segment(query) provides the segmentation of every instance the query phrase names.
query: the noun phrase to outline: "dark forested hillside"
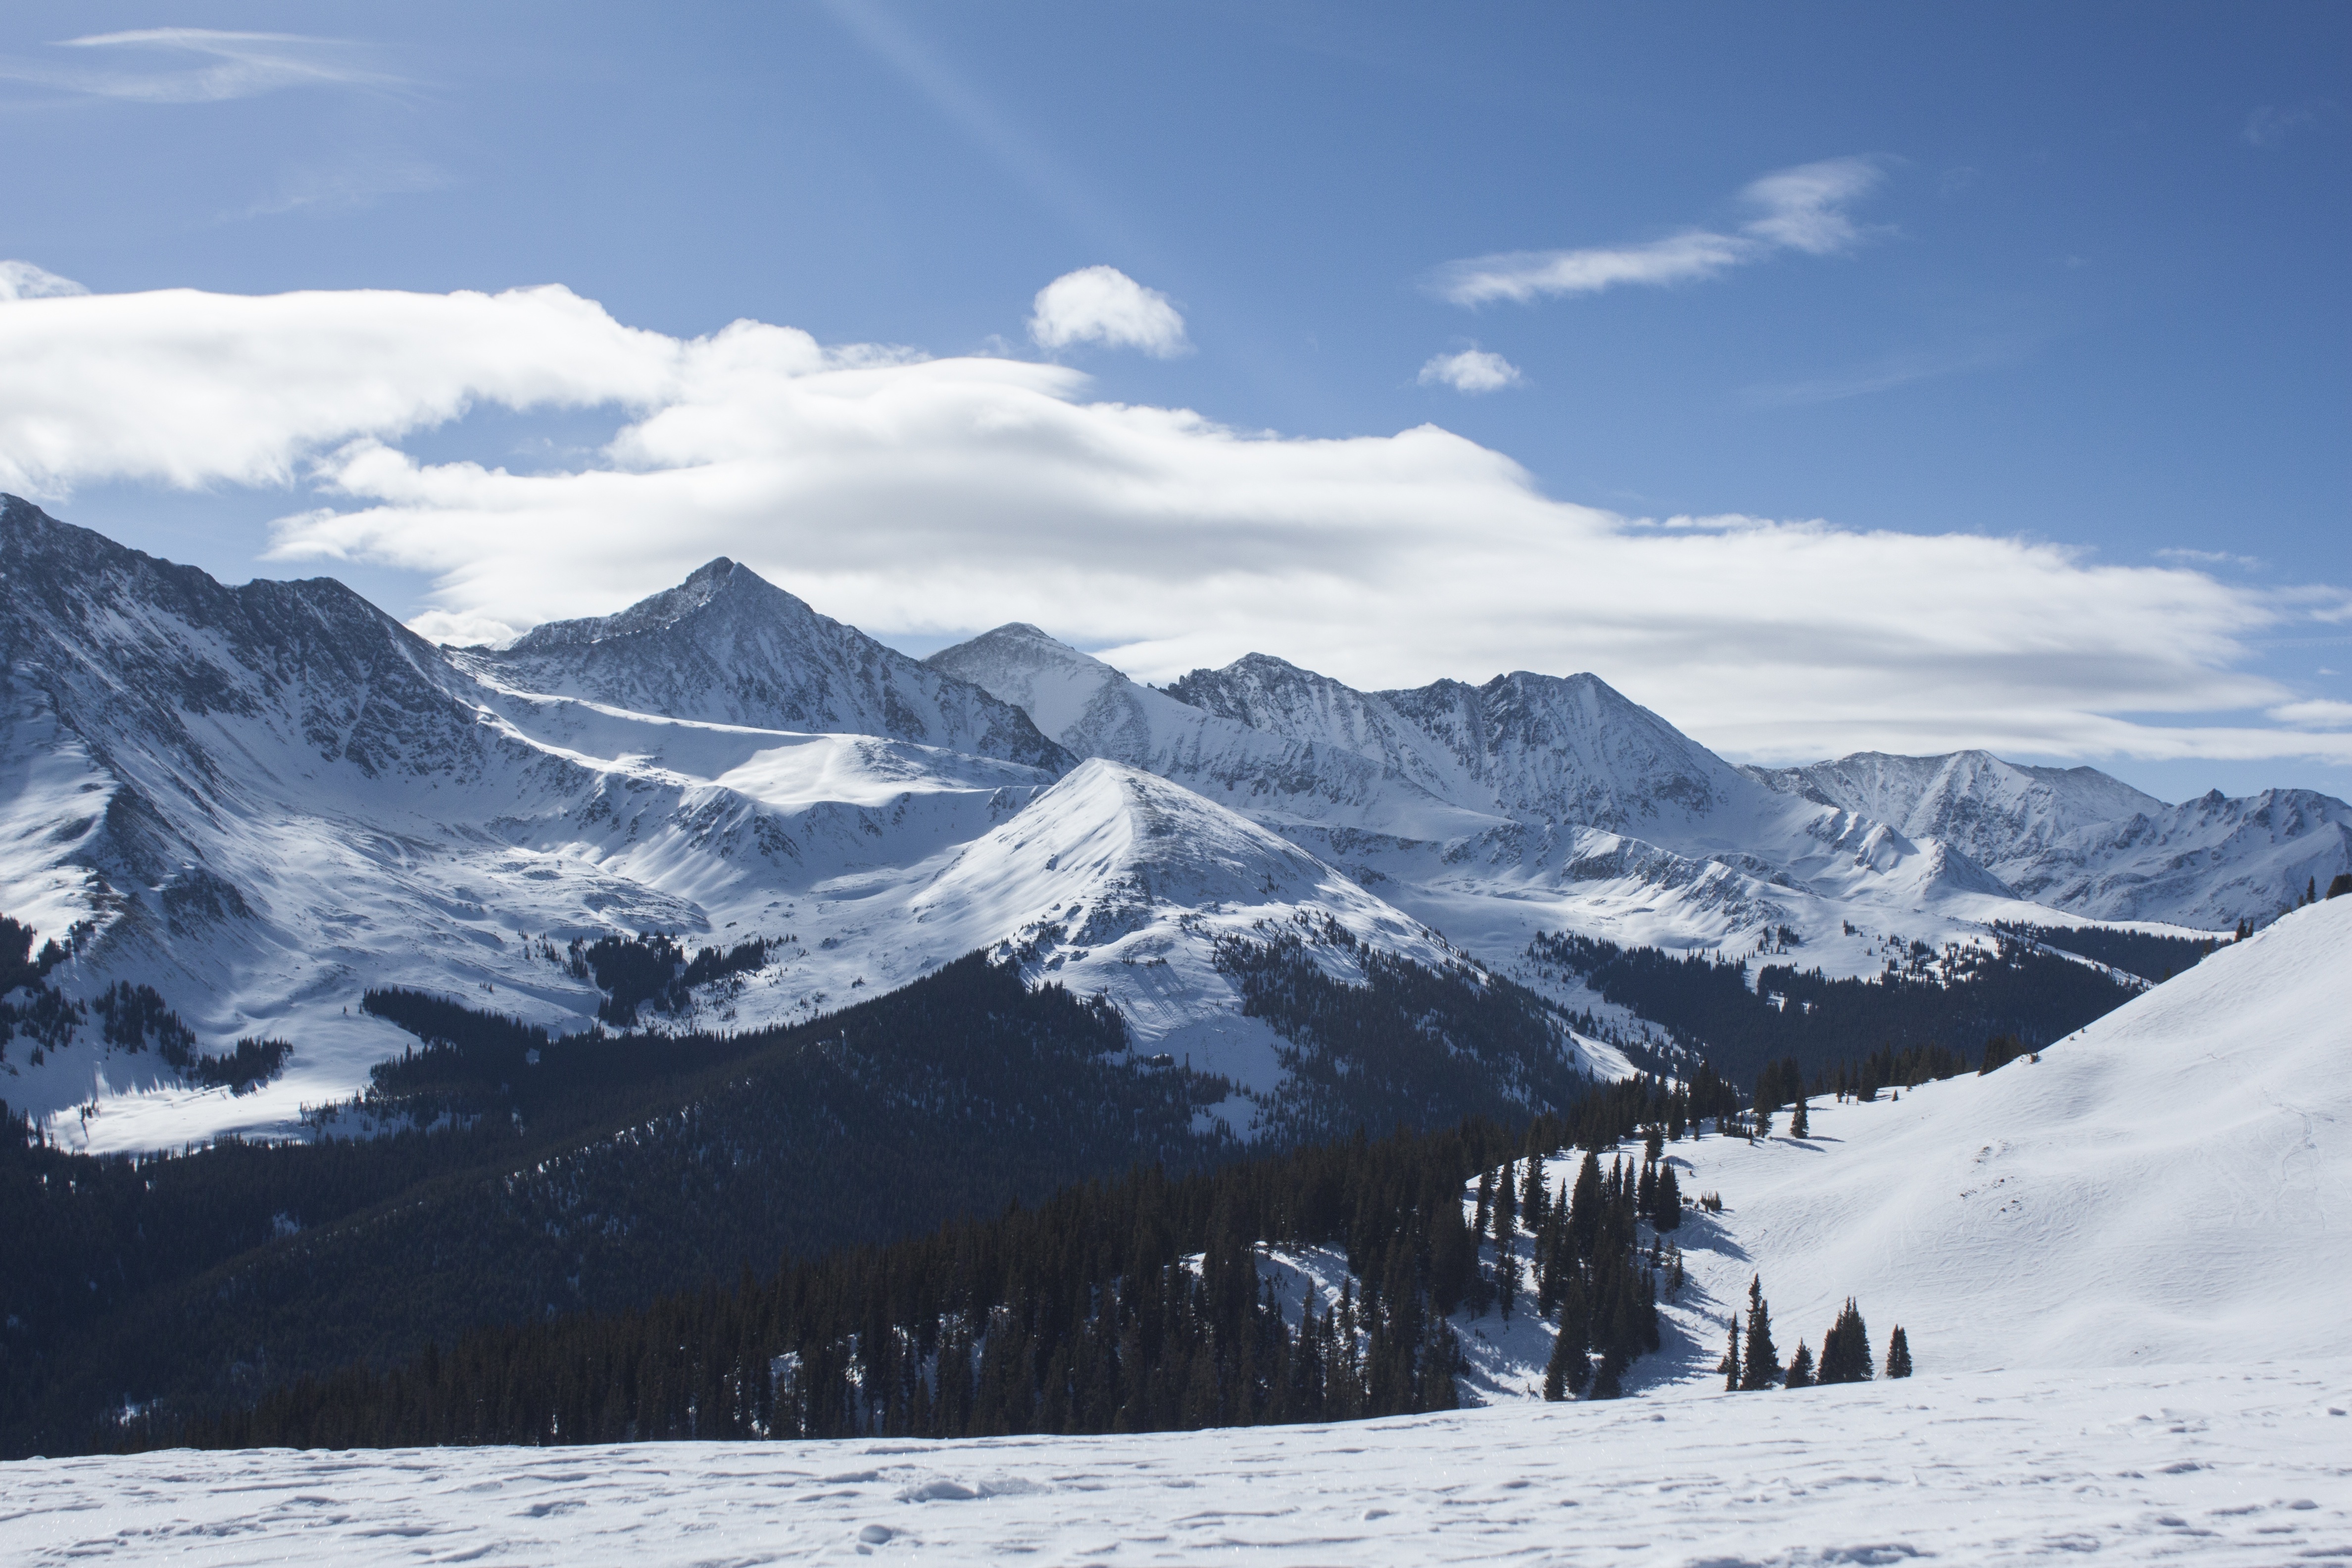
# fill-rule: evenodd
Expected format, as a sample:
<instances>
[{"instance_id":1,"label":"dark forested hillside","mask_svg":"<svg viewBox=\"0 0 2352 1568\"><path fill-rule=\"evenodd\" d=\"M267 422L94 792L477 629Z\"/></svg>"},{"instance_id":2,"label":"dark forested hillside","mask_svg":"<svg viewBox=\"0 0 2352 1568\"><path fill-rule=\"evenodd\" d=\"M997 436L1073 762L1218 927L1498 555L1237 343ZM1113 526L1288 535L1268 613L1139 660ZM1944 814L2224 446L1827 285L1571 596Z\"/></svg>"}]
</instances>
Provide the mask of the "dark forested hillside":
<instances>
[{"instance_id":1,"label":"dark forested hillside","mask_svg":"<svg viewBox=\"0 0 2352 1568\"><path fill-rule=\"evenodd\" d=\"M1912 943L1883 975L1869 979L1828 979L1819 971L1766 964L1752 978L1742 960L1634 949L1574 934L1546 935L1530 945L1529 957L1579 977L1606 998L1674 1031L1685 1043L1701 1047L1717 1070L1734 1082L1751 1083L1767 1065L1793 1058L1807 1081L1843 1062L1861 1063L1879 1053L1935 1046L1974 1063L1989 1037L2010 1035L2032 1047L2056 1040L2129 1000L2140 987L2025 942L2003 939L1993 948L1950 948L1939 953Z\"/></svg>"},{"instance_id":2,"label":"dark forested hillside","mask_svg":"<svg viewBox=\"0 0 2352 1568\"><path fill-rule=\"evenodd\" d=\"M317 1142L273 1148L226 1143L191 1155L139 1161L67 1154L16 1121L0 1143L0 1225L14 1245L0 1342L0 1452L58 1451L80 1446L98 1413L149 1405L180 1412L236 1406L292 1378L358 1361L382 1367L478 1328L640 1308L662 1294L854 1245L904 1238L950 1218L1040 1200L1068 1183L1157 1163L1178 1178L1241 1152L1212 1108L1236 1092L1223 1080L1135 1058L1116 1011L972 956L876 1001L807 1024L734 1037L589 1033L562 1037L418 992L373 991L364 1005L415 1035L417 1046L376 1068L365 1095L317 1119ZM1234 945L1225 957L1256 1010L1295 1041L1300 1087L1259 1107L1274 1150L1363 1129L1430 1128L1482 1112L1502 1121L1577 1109L1592 1087L1568 1065L1558 1020L1517 987L1360 955L1370 984L1339 984L1317 967L1303 940Z\"/></svg>"},{"instance_id":3,"label":"dark forested hillside","mask_svg":"<svg viewBox=\"0 0 2352 1568\"><path fill-rule=\"evenodd\" d=\"M2191 966L2221 945L2221 939L2179 937L2099 927L2068 928L2003 922L1995 928L2007 934L2084 956L2157 984Z\"/></svg>"},{"instance_id":4,"label":"dark forested hillside","mask_svg":"<svg viewBox=\"0 0 2352 1568\"><path fill-rule=\"evenodd\" d=\"M336 1446L457 1442L552 1443L873 1435L931 1436L1129 1430L1339 1419L1451 1406L1460 1360L1446 1314L1491 1305L1499 1282L1485 1259L1490 1192L1526 1192L1518 1218L1535 1235L1538 1267L1523 1307L1560 1325L1551 1392L1614 1394L1622 1369L1657 1345L1655 1255L1644 1262L1640 1238L1679 1224L1681 1204L1664 1163L1602 1167L1589 1152L1574 1184L1546 1194L1531 1159L1522 1183L1515 1155L1554 1152L1572 1138L1604 1145L1643 1125L1676 1130L1728 1108L1728 1093L1638 1080L1593 1092L1571 1121L1539 1117L1521 1133L1476 1118L1446 1131L1352 1138L1175 1179L1156 1168L1066 1188L1045 1204L883 1247L865 1247L664 1299L646 1310L481 1331L387 1372L362 1365L283 1386L249 1406L185 1423L163 1415L115 1427L121 1444ZM1268 1245L1341 1247L1352 1279L1336 1300L1290 1300L1262 1280L1257 1260ZM1491 1206L1497 1237L1515 1225L1507 1200ZM1465 1215L1465 1182L1482 1176L1475 1219Z\"/></svg>"},{"instance_id":5,"label":"dark forested hillside","mask_svg":"<svg viewBox=\"0 0 2352 1568\"><path fill-rule=\"evenodd\" d=\"M67 1154L12 1119L0 1141L0 1233L10 1240L0 1352L0 1452L55 1451L81 1445L97 1411L163 1398L184 1406L246 1397L286 1377L367 1357L387 1362L478 1325L637 1305L681 1286L862 1241L891 1238L1147 1161L1191 1170L1230 1152L1224 1134L1195 1130L1195 1108L1227 1092L1219 1079L1133 1065L1118 1016L1055 987L1026 991L1016 974L973 956L875 1002L808 1024L736 1038L584 1036L560 1040L429 997L380 993L370 1004L425 1037L423 1047L379 1069L363 1110L381 1124L436 1124L436 1130L267 1148L227 1142L191 1155L139 1161Z\"/></svg>"},{"instance_id":6,"label":"dark forested hillside","mask_svg":"<svg viewBox=\"0 0 2352 1568\"><path fill-rule=\"evenodd\" d=\"M1280 1089L1259 1098L1261 1121L1283 1142L1339 1136L1359 1126L1436 1126L1473 1115L1505 1120L1567 1110L1591 1087L1577 1068L1564 1019L1536 994L1508 981L1467 968L1437 971L1364 946L1335 921L1313 930L1286 930L1262 943L1230 938L1218 946L1218 967L1237 984L1246 1016L1264 1019L1290 1043L1280 1058L1289 1077ZM1363 983L1338 978L1318 961L1318 950L1332 950L1365 976Z\"/></svg>"}]
</instances>

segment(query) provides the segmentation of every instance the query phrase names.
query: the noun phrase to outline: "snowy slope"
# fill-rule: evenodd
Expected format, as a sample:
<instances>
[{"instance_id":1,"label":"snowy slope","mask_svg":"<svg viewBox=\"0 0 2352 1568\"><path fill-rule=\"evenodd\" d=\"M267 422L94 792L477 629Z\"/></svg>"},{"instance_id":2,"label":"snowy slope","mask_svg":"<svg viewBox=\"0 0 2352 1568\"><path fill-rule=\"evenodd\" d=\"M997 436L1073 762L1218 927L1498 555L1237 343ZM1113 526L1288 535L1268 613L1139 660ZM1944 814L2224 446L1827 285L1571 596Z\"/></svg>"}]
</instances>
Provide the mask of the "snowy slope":
<instances>
[{"instance_id":1,"label":"snowy slope","mask_svg":"<svg viewBox=\"0 0 2352 1568\"><path fill-rule=\"evenodd\" d=\"M1778 1135L1759 1144L1713 1138L1676 1145L1685 1192L1720 1190L1736 1249L1704 1284L1727 1308L1759 1269L1776 1307L1783 1352L1820 1331L1847 1294L1858 1296L1878 1334L1901 1321L1922 1364L1951 1369L2099 1367L2159 1363L2288 1361L2346 1353L2341 1284L2352 1275L2352 899L2341 898L2290 914L2247 942L2230 946L2068 1038L1991 1074L1921 1086L1895 1103L1814 1105L1810 1140Z\"/></svg>"},{"instance_id":2,"label":"snowy slope","mask_svg":"<svg viewBox=\"0 0 2352 1568\"><path fill-rule=\"evenodd\" d=\"M457 1561L529 1565L792 1563L1226 1563L1411 1568L1445 1563L1620 1563L1634 1568L1774 1568L1916 1562L2010 1565L2067 1560L2249 1568L2342 1559L2352 1526L2346 1462L2352 1361L2313 1364L2067 1374L1940 1375L1775 1395L1727 1395L1698 1387L1623 1402L1535 1405L1326 1426L1089 1437L694 1443L565 1448L440 1448L369 1453L269 1450L36 1460L0 1466L0 1500L15 1560L25 1564L402 1564Z\"/></svg>"}]
</instances>

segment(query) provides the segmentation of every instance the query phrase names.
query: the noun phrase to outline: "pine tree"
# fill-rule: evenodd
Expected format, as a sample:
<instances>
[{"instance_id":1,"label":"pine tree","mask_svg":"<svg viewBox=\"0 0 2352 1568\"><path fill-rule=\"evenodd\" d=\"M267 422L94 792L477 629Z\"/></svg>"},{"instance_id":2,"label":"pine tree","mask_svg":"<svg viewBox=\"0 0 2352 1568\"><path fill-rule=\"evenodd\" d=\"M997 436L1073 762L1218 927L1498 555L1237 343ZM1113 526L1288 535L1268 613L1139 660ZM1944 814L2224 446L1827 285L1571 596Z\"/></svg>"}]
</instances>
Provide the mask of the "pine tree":
<instances>
[{"instance_id":1,"label":"pine tree","mask_svg":"<svg viewBox=\"0 0 2352 1568\"><path fill-rule=\"evenodd\" d=\"M1809 1116L1807 1100L1801 1094L1797 1100L1790 1129L1790 1136L1797 1139L1809 1138Z\"/></svg>"},{"instance_id":2,"label":"pine tree","mask_svg":"<svg viewBox=\"0 0 2352 1568\"><path fill-rule=\"evenodd\" d=\"M1727 1352L1717 1370L1726 1375L1726 1392L1737 1392L1740 1387L1742 1375L1739 1321L1736 1316L1730 1321Z\"/></svg>"},{"instance_id":3,"label":"pine tree","mask_svg":"<svg viewBox=\"0 0 2352 1568\"><path fill-rule=\"evenodd\" d=\"M1515 1300L1521 1282L1520 1267L1515 1248L1506 1242L1499 1251L1496 1268L1496 1279L1501 1317L1507 1323L1510 1319Z\"/></svg>"},{"instance_id":4,"label":"pine tree","mask_svg":"<svg viewBox=\"0 0 2352 1568\"><path fill-rule=\"evenodd\" d=\"M1885 1370L1887 1378L1906 1378L1912 1374L1912 1362L1905 1331L1898 1324L1894 1328L1889 1342Z\"/></svg>"},{"instance_id":5,"label":"pine tree","mask_svg":"<svg viewBox=\"0 0 2352 1568\"><path fill-rule=\"evenodd\" d=\"M1849 1298L1824 1339L1817 1381L1824 1384L1868 1381L1872 1376L1872 1354L1864 1322L1853 1300Z\"/></svg>"},{"instance_id":6,"label":"pine tree","mask_svg":"<svg viewBox=\"0 0 2352 1568\"><path fill-rule=\"evenodd\" d=\"M1589 1258L1593 1253L1602 1226L1602 1180L1596 1154L1588 1148L1571 1193L1570 1229L1578 1259Z\"/></svg>"},{"instance_id":7,"label":"pine tree","mask_svg":"<svg viewBox=\"0 0 2352 1568\"><path fill-rule=\"evenodd\" d=\"M1682 1197L1676 1174L1671 1162L1661 1164L1651 1216L1654 1228L1661 1233L1679 1228L1682 1214Z\"/></svg>"},{"instance_id":8,"label":"pine tree","mask_svg":"<svg viewBox=\"0 0 2352 1568\"><path fill-rule=\"evenodd\" d=\"M1784 1386L1789 1389L1805 1388L1813 1384L1813 1355L1802 1339L1790 1363L1785 1378Z\"/></svg>"},{"instance_id":9,"label":"pine tree","mask_svg":"<svg viewBox=\"0 0 2352 1568\"><path fill-rule=\"evenodd\" d=\"M1760 1274L1752 1279L1746 1339L1746 1363L1739 1385L1743 1391L1759 1391L1776 1386L1781 1379L1782 1370L1771 1335L1768 1303L1760 1293Z\"/></svg>"}]
</instances>

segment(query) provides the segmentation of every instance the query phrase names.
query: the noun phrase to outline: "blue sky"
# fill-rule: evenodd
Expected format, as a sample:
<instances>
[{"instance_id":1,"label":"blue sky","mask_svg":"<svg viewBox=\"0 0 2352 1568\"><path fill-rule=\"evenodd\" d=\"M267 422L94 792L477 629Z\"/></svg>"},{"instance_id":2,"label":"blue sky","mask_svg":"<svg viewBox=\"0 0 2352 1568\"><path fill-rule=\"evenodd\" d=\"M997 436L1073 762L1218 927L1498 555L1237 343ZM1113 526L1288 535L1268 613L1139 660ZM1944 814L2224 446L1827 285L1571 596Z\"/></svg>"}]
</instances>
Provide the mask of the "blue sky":
<instances>
[{"instance_id":1,"label":"blue sky","mask_svg":"<svg viewBox=\"0 0 2352 1568\"><path fill-rule=\"evenodd\" d=\"M1061 366L1087 379L1013 380L983 397L898 388L875 472L832 490L645 489L599 512L574 488L498 498L457 487L467 463L552 476L716 468L709 421L794 418L767 392L688 395L707 432L660 450L606 445L672 395L601 370L556 393L458 375L451 404L383 369L413 407L306 426L247 466L138 457L98 437L22 482L58 514L233 578L329 571L447 636L612 606L723 547L836 614L917 650L1009 618L1034 619L1150 677L1258 647L1366 684L1584 665L1736 756L1987 743L2013 755L2093 762L2168 797L2293 782L2352 795L2351 440L2352 11L2341 5L1786 7L110 5L16 5L0 18L0 251L89 289L78 310L162 288L234 295L394 289L432 296L558 283L623 327L690 342L746 318L848 344ZM1055 341L1035 297L1053 279L1112 267L1181 318L1181 341ZM973 431L1010 427L1103 459L1027 491ZM262 364L333 332L282 315L226 325ZM1108 404L1281 439L1195 452L1182 421L1076 416ZM843 438L822 421L784 452L724 453L771 476ZM364 437L418 470L392 478L331 455ZM159 328L88 333L134 370ZM1966 559L1921 543L1954 534L2007 542ZM1873 647L1937 621L1902 658ZM1462 443L1392 442L1426 423ZM494 515L518 542L477 548ZM675 561L635 533L676 534Z\"/></svg>"}]
</instances>

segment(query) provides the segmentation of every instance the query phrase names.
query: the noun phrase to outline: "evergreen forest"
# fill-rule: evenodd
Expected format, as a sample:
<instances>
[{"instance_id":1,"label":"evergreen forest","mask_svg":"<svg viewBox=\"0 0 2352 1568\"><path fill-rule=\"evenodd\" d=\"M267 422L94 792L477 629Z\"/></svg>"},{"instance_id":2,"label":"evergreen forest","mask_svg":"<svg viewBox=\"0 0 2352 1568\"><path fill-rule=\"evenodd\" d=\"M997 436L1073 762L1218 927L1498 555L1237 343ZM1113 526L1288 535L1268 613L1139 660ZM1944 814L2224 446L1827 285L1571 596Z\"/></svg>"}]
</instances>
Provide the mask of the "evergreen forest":
<instances>
[{"instance_id":1,"label":"evergreen forest","mask_svg":"<svg viewBox=\"0 0 2352 1568\"><path fill-rule=\"evenodd\" d=\"M1545 934L1530 944L1529 957L1672 1031L1734 1082L1752 1082L1771 1064L1792 1059L1809 1083L1843 1064L1888 1063L1879 1083L1902 1081L1894 1059L1909 1051L1916 1062L1942 1051L1956 1065L1996 1035L2015 1037L2032 1049L2056 1040L2132 999L2143 987L2011 935L1989 947L1955 946L1937 952L1918 942L1900 944L1884 973L1870 979L1834 979L1789 964L1766 964L1751 973L1749 961L1702 952L1678 954L1654 948L1628 948L1578 934ZM1960 1070L1922 1071L1912 1081Z\"/></svg>"},{"instance_id":2,"label":"evergreen forest","mask_svg":"<svg viewBox=\"0 0 2352 1568\"><path fill-rule=\"evenodd\" d=\"M236 1410L300 1379L357 1365L383 1370L476 1331L641 1310L684 1283L753 1277L1047 1199L1070 1184L1154 1167L1176 1184L1234 1161L1244 1151L1223 1117L1264 1111L1279 1125L1276 1152L1372 1132L1551 1116L1570 1126L1626 1091L1595 1086L1549 1058L1559 1026L1531 994L1461 972L1370 963L1370 984L1331 982L1305 940L1238 945L1229 956L1261 1012L1292 1040L1319 1087L1289 1101L1255 1105L1225 1080L1135 1055L1114 1009L971 955L888 994L805 1024L733 1035L592 1030L562 1037L436 995L372 991L363 1005L412 1037L354 1100L317 1110L311 1142L266 1146L229 1141L180 1155L139 1158L68 1153L13 1116L0 1129L0 1232L11 1237L12 1267L0 1274L0 1454L75 1451L124 1410L163 1423ZM651 953L566 952L636 1007L655 1005L689 965L735 957L639 940ZM1736 1106L1730 1088L1706 1072L1673 1098L1675 1115L1696 1119L1692 1096ZM1615 1136L1622 1109L1597 1110Z\"/></svg>"}]
</instances>

